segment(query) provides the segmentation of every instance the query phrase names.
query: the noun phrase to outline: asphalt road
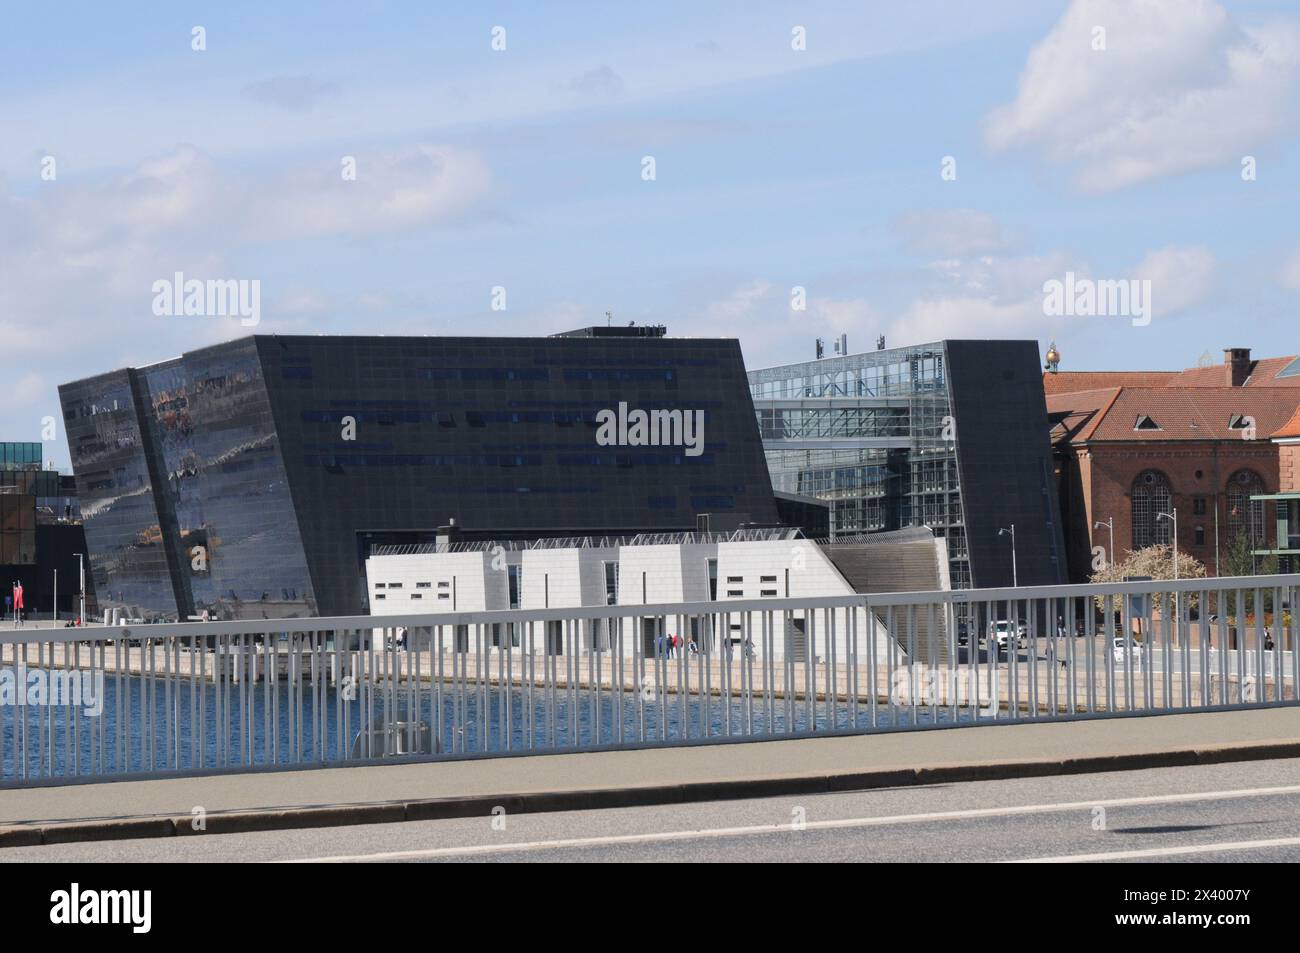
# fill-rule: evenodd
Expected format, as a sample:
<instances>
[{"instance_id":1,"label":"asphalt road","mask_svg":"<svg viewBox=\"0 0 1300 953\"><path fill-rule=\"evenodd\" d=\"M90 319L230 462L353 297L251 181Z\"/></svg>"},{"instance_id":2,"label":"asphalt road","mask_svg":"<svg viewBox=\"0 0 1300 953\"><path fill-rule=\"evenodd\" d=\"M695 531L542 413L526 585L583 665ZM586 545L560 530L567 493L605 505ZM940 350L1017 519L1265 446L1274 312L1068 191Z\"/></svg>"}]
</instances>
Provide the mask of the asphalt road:
<instances>
[{"instance_id":1,"label":"asphalt road","mask_svg":"<svg viewBox=\"0 0 1300 953\"><path fill-rule=\"evenodd\" d=\"M1171 861L1300 861L1300 759L1211 766L892 789L858 793L733 801L657 807L455 820L2 849L0 862L189 861L669 861L1012 861L1016 860Z\"/></svg>"}]
</instances>

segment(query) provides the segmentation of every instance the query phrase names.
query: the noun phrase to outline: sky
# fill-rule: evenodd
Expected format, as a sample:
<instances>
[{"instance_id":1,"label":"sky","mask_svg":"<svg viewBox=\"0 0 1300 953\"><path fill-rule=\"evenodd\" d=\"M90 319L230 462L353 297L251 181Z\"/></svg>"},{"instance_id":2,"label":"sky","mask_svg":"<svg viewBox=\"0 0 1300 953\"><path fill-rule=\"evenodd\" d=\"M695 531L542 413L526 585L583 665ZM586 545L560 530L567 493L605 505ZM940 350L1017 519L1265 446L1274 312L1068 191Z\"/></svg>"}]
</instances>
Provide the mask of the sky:
<instances>
[{"instance_id":1,"label":"sky","mask_svg":"<svg viewBox=\"0 0 1300 953\"><path fill-rule=\"evenodd\" d=\"M45 440L45 460L68 466L56 386L126 365L141 366L247 333L546 334L597 323L664 323L672 335L739 337L749 368L812 359L816 340L847 335L850 352L956 337L1055 340L1065 369L1176 369L1222 358L1223 347L1252 347L1257 356L1299 354L1300 237L1298 232L1300 9L1294 2L1194 0L949 0L612 4L317 2L291 13L260 3L145 3L0 6L0 329L7 357L0 397L0 440ZM220 314L158 315L155 282L185 279L259 282L258 325ZM1049 313L1046 286L1070 274L1084 280L1149 282L1149 316Z\"/></svg>"}]
</instances>

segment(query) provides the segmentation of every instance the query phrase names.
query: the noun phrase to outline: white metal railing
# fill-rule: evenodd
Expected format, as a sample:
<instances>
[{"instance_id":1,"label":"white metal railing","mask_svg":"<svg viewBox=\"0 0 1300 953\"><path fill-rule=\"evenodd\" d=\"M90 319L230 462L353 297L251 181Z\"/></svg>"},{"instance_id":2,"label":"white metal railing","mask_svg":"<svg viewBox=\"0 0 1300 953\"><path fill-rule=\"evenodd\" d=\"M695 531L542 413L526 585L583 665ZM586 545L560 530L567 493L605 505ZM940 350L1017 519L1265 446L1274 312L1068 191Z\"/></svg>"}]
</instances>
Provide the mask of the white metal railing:
<instances>
[{"instance_id":1,"label":"white metal railing","mask_svg":"<svg viewBox=\"0 0 1300 953\"><path fill-rule=\"evenodd\" d=\"M397 756L432 758L885 730L999 720L1043 720L1296 703L1300 664L1293 608L1300 591L1300 575L1114 584L459 613L9 630L0 633L0 783L12 785L118 775L366 762Z\"/></svg>"},{"instance_id":2,"label":"white metal railing","mask_svg":"<svg viewBox=\"0 0 1300 953\"><path fill-rule=\"evenodd\" d=\"M786 527L749 528L715 532L674 531L650 532L617 536L546 537L533 539L474 540L450 542L432 542L401 544L373 544L368 555L378 556L507 551L608 548L642 545L710 544L747 541L767 541L802 538L800 530Z\"/></svg>"}]
</instances>

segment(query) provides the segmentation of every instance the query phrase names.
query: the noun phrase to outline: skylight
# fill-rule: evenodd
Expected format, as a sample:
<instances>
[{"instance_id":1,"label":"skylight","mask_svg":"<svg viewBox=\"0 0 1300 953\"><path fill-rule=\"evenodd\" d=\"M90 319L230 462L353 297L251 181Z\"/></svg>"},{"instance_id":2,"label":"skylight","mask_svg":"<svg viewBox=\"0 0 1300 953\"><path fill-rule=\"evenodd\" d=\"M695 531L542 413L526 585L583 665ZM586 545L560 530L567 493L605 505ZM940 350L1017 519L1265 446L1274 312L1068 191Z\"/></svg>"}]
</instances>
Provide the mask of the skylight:
<instances>
[{"instance_id":1,"label":"skylight","mask_svg":"<svg viewBox=\"0 0 1300 953\"><path fill-rule=\"evenodd\" d=\"M1143 414L1138 416L1134 426L1134 430L1140 431L1161 430L1162 428L1148 415Z\"/></svg>"},{"instance_id":2,"label":"skylight","mask_svg":"<svg viewBox=\"0 0 1300 953\"><path fill-rule=\"evenodd\" d=\"M1300 357L1298 357L1277 373L1276 377L1281 378L1286 378L1300 376Z\"/></svg>"}]
</instances>

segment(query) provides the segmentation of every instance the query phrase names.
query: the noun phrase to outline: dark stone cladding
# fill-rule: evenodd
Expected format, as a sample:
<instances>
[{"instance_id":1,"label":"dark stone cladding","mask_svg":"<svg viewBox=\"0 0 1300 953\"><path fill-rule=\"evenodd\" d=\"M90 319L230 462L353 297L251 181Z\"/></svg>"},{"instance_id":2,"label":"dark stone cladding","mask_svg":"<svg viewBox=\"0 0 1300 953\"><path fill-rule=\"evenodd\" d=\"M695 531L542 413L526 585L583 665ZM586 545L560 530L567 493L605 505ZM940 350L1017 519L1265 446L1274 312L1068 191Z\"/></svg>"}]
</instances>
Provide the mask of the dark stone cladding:
<instances>
[{"instance_id":1,"label":"dark stone cladding","mask_svg":"<svg viewBox=\"0 0 1300 953\"><path fill-rule=\"evenodd\" d=\"M1021 586L1064 584L1067 580L1064 540L1055 483L1049 428L1037 349L1034 341L945 340L952 411L955 418L957 453L963 507L974 587L983 588L1010 586L1013 580L1011 542L998 529L1016 525L1016 572Z\"/></svg>"},{"instance_id":2,"label":"dark stone cladding","mask_svg":"<svg viewBox=\"0 0 1300 953\"><path fill-rule=\"evenodd\" d=\"M210 608L219 617L255 618L363 612L362 561L372 542L422 542L454 517L466 538L540 537L694 529L697 514L709 513L713 530L779 522L737 340L639 337L398 337L257 335L192 352L165 363L61 386L70 451L81 497L98 506L85 525L98 591L162 616ZM683 447L601 447L596 444L595 414L624 400L630 408L704 410L703 453L686 457ZM207 565L196 570L189 559L197 545L204 548ZM344 439L345 418L355 419L355 440ZM105 381L115 382L120 407L105 390Z\"/></svg>"}]
</instances>

